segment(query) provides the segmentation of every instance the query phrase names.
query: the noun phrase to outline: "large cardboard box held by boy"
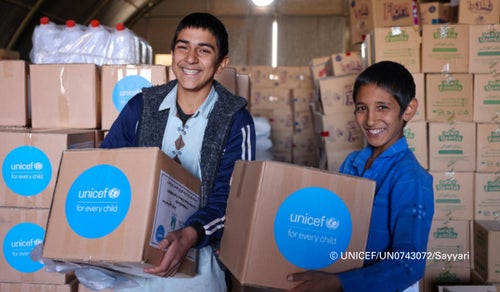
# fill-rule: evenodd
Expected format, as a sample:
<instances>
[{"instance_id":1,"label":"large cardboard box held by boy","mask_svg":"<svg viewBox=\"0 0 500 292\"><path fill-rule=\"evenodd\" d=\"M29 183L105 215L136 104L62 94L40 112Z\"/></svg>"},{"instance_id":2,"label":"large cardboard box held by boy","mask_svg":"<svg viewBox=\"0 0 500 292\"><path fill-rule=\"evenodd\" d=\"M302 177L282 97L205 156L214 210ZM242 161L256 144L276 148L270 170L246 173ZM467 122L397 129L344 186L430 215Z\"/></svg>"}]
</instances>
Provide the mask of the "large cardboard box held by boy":
<instances>
[{"instance_id":1,"label":"large cardboard box held by boy","mask_svg":"<svg viewBox=\"0 0 500 292\"><path fill-rule=\"evenodd\" d=\"M362 259L347 259L343 257L348 253L364 252L368 233L375 187L374 181L296 165L273 161L237 161L234 169L226 216L225 228L220 247L220 258L241 285L287 289L292 288L294 284L285 279L289 273L307 270L322 270L330 272L338 272L362 267Z\"/></svg>"},{"instance_id":2,"label":"large cardboard box held by boy","mask_svg":"<svg viewBox=\"0 0 500 292\"><path fill-rule=\"evenodd\" d=\"M42 254L44 258L99 266L139 276L153 276L142 272L145 267L158 266L164 253L156 247L168 232L183 227L185 220L199 208L200 183L198 179L156 147L137 147L135 148L75 150L64 151L52 202ZM191 249L179 272L181 276L193 276L196 272L196 249Z\"/></svg>"}]
</instances>

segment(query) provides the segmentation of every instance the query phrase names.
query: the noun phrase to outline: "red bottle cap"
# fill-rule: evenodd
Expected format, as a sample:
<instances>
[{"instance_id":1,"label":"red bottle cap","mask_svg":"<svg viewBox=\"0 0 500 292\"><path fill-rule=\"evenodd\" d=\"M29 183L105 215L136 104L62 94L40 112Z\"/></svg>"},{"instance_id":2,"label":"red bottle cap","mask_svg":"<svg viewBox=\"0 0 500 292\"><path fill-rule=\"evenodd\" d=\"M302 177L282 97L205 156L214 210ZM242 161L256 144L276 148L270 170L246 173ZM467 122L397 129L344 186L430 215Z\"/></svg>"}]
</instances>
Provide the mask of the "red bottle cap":
<instances>
[{"instance_id":1,"label":"red bottle cap","mask_svg":"<svg viewBox=\"0 0 500 292\"><path fill-rule=\"evenodd\" d=\"M66 23L66 27L72 28L73 27L76 25L75 21L70 19L71 20L67 20Z\"/></svg>"},{"instance_id":2,"label":"red bottle cap","mask_svg":"<svg viewBox=\"0 0 500 292\"><path fill-rule=\"evenodd\" d=\"M44 24L49 24L50 20L48 17L43 17L41 18L40 19L40 24L46 25Z\"/></svg>"},{"instance_id":3,"label":"red bottle cap","mask_svg":"<svg viewBox=\"0 0 500 292\"><path fill-rule=\"evenodd\" d=\"M125 27L123 23L117 23L115 26L115 27L117 31L121 31L124 30Z\"/></svg>"},{"instance_id":4,"label":"red bottle cap","mask_svg":"<svg viewBox=\"0 0 500 292\"><path fill-rule=\"evenodd\" d=\"M90 26L93 27L97 27L101 24L100 23L97 19L93 19L92 21L91 19Z\"/></svg>"}]
</instances>

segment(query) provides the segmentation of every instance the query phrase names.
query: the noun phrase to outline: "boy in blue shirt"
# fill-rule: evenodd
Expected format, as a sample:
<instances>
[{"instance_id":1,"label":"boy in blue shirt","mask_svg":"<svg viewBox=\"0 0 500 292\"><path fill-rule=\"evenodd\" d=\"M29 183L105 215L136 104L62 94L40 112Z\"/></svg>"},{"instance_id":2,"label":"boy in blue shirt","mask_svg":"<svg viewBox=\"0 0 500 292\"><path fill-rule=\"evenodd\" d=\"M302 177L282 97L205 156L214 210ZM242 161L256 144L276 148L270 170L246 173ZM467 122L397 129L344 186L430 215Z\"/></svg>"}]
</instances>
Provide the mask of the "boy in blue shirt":
<instances>
[{"instance_id":1,"label":"boy in blue shirt","mask_svg":"<svg viewBox=\"0 0 500 292\"><path fill-rule=\"evenodd\" d=\"M376 191L372 211L370 227L365 252L391 253L401 255L396 259L382 259L372 258L365 260L362 268L335 274L318 271L309 271L289 275L288 280L302 282L291 291L402 291L423 277L426 263L425 255L430 227L434 210L432 176L420 165L408 146L403 130L407 122L415 115L418 104L415 98L415 84L411 73L398 62L384 61L372 65L364 70L356 79L353 92L355 118L369 145L362 150L351 152L339 169L341 173L376 180Z\"/></svg>"}]
</instances>

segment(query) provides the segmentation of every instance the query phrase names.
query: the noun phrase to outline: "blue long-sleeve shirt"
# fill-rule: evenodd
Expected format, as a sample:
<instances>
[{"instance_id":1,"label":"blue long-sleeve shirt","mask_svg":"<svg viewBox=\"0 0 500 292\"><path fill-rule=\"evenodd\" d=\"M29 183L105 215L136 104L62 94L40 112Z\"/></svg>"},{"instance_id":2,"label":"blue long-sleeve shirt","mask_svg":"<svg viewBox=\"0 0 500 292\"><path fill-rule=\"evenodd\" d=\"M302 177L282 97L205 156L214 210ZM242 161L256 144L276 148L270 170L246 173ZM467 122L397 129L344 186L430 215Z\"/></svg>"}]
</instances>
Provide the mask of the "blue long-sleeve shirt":
<instances>
[{"instance_id":1,"label":"blue long-sleeve shirt","mask_svg":"<svg viewBox=\"0 0 500 292\"><path fill-rule=\"evenodd\" d=\"M364 170L366 164L372 153L373 148L369 146L360 151L355 151L348 156L340 168L341 173L372 179L376 181L376 191L372 210L370 227L367 241L366 252L390 252L396 257L396 253L402 258L398 259L374 259L365 260L363 268L337 274L345 291L402 291L423 277L426 263L423 252L426 251L429 232L434 211L432 177L418 162L409 148L405 137L402 137L374 161L369 169Z\"/></svg>"}]
</instances>

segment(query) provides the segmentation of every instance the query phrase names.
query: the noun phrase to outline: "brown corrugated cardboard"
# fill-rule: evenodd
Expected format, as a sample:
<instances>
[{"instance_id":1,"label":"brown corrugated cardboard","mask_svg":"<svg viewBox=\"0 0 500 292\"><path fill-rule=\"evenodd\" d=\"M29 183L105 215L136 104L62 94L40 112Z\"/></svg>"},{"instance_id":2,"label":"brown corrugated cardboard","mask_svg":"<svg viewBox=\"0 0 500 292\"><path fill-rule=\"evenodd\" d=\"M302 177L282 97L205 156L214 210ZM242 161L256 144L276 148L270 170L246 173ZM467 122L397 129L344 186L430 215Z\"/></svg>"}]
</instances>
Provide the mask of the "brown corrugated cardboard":
<instances>
[{"instance_id":1,"label":"brown corrugated cardboard","mask_svg":"<svg viewBox=\"0 0 500 292\"><path fill-rule=\"evenodd\" d=\"M101 119L100 98L100 79L97 65L93 64L31 64L29 68L30 72L31 114L33 128L74 128L93 129L100 128Z\"/></svg>"},{"instance_id":2,"label":"brown corrugated cardboard","mask_svg":"<svg viewBox=\"0 0 500 292\"><path fill-rule=\"evenodd\" d=\"M426 112L425 83L425 74L423 73L412 73L416 89L415 98L417 99L418 105L416 114L415 114L411 120L413 122L422 121L426 121L426 115L425 117Z\"/></svg>"},{"instance_id":3,"label":"brown corrugated cardboard","mask_svg":"<svg viewBox=\"0 0 500 292\"><path fill-rule=\"evenodd\" d=\"M473 220L473 207L474 179L474 172L429 172L433 177L434 201L434 220Z\"/></svg>"},{"instance_id":4,"label":"brown corrugated cardboard","mask_svg":"<svg viewBox=\"0 0 500 292\"><path fill-rule=\"evenodd\" d=\"M238 74L236 78L237 80L237 94L247 100L249 100L249 99L251 95L251 83L250 76L246 74Z\"/></svg>"},{"instance_id":5,"label":"brown corrugated cardboard","mask_svg":"<svg viewBox=\"0 0 500 292\"><path fill-rule=\"evenodd\" d=\"M483 279L487 282L500 282L500 253L498 249L498 242L500 242L500 221L496 220L479 220L474 222L474 268Z\"/></svg>"},{"instance_id":6,"label":"brown corrugated cardboard","mask_svg":"<svg viewBox=\"0 0 500 292\"><path fill-rule=\"evenodd\" d=\"M429 170L434 171L474 171L476 166L476 127L475 123L429 123Z\"/></svg>"},{"instance_id":7,"label":"brown corrugated cardboard","mask_svg":"<svg viewBox=\"0 0 500 292\"><path fill-rule=\"evenodd\" d=\"M375 183L369 180L275 161L237 161L234 169L227 209L225 229L220 248L220 258L242 285L287 289L295 285L286 279L287 274L308 269L315 269L336 272L362 267L362 260L339 259L344 252L357 252L364 251L369 227Z\"/></svg>"},{"instance_id":8,"label":"brown corrugated cardboard","mask_svg":"<svg viewBox=\"0 0 500 292\"><path fill-rule=\"evenodd\" d=\"M500 81L496 75L490 74L474 74L474 100L473 104L474 111L473 118L474 122L483 123L496 123L500 122Z\"/></svg>"},{"instance_id":9,"label":"brown corrugated cardboard","mask_svg":"<svg viewBox=\"0 0 500 292\"><path fill-rule=\"evenodd\" d=\"M404 134L407 140L408 145L410 149L414 154L420 164L423 168L428 169L428 135L427 122L423 121L414 121L412 120L408 123L407 123L404 129Z\"/></svg>"},{"instance_id":10,"label":"brown corrugated cardboard","mask_svg":"<svg viewBox=\"0 0 500 292\"><path fill-rule=\"evenodd\" d=\"M0 129L0 159L4 168L2 179L0 183L0 206L35 208L49 208L51 203L62 151L66 149L79 148L93 148L95 144L95 134L93 130L70 129L50 129L46 130L23 128Z\"/></svg>"},{"instance_id":11,"label":"brown corrugated cardboard","mask_svg":"<svg viewBox=\"0 0 500 292\"><path fill-rule=\"evenodd\" d=\"M61 161L60 170L56 185L42 254L44 258L91 264L142 276L152 276L143 272L143 267L158 266L164 253L156 247L158 242L165 237L169 230L181 227L189 215L199 207L199 198L200 184L199 180L156 147L76 150L64 151ZM178 272L184 275L194 275L196 271L196 250L192 249ZM177 197L182 198L182 208L178 201ZM172 212L172 205L178 209Z\"/></svg>"},{"instance_id":12,"label":"brown corrugated cardboard","mask_svg":"<svg viewBox=\"0 0 500 292\"><path fill-rule=\"evenodd\" d=\"M498 24L500 20L500 2L497 0L482 1L480 0L459 0L458 22L465 24Z\"/></svg>"},{"instance_id":13,"label":"brown corrugated cardboard","mask_svg":"<svg viewBox=\"0 0 500 292\"><path fill-rule=\"evenodd\" d=\"M28 66L26 62L22 60L5 60L0 62L0 93L0 102L2 105L0 108L0 126L28 126L30 122L29 120L28 105L27 83L28 73Z\"/></svg>"},{"instance_id":14,"label":"brown corrugated cardboard","mask_svg":"<svg viewBox=\"0 0 500 292\"><path fill-rule=\"evenodd\" d=\"M426 74L426 119L430 122L451 122L455 121L464 122L472 122L473 118L473 74L463 74L457 73L452 75L438 74Z\"/></svg>"},{"instance_id":15,"label":"brown corrugated cardboard","mask_svg":"<svg viewBox=\"0 0 500 292\"><path fill-rule=\"evenodd\" d=\"M0 60L16 60L20 59L20 52L7 49L0 48Z\"/></svg>"},{"instance_id":16,"label":"brown corrugated cardboard","mask_svg":"<svg viewBox=\"0 0 500 292\"><path fill-rule=\"evenodd\" d=\"M44 238L49 209L25 208L16 208L0 207L0 240L3 244L0 247L0 282L40 284L65 284L75 276L70 273L67 274L54 272L46 272L43 264L31 260L30 254L37 244L41 244ZM11 290L5 290L0 283L0 291L13 291Z\"/></svg>"},{"instance_id":17,"label":"brown corrugated cardboard","mask_svg":"<svg viewBox=\"0 0 500 292\"><path fill-rule=\"evenodd\" d=\"M467 220L433 220L431 226L427 248L427 263L426 261L427 268L451 268L470 269L471 265L472 252L471 247L471 221Z\"/></svg>"},{"instance_id":18,"label":"brown corrugated cardboard","mask_svg":"<svg viewBox=\"0 0 500 292\"><path fill-rule=\"evenodd\" d=\"M426 267L423 283L423 292L434 292L438 291L438 285L467 285L470 281L470 275L471 269L469 268L442 267L439 268Z\"/></svg>"},{"instance_id":19,"label":"brown corrugated cardboard","mask_svg":"<svg viewBox=\"0 0 500 292\"><path fill-rule=\"evenodd\" d=\"M477 156L476 160L477 162L476 171L481 172L500 172L500 124L489 124L477 124Z\"/></svg>"},{"instance_id":20,"label":"brown corrugated cardboard","mask_svg":"<svg viewBox=\"0 0 500 292\"><path fill-rule=\"evenodd\" d=\"M419 16L420 24L438 24L445 23L449 22L450 18L450 9L449 5L444 5L446 4L435 1L431 2L424 2L426 3L419 2Z\"/></svg>"},{"instance_id":21,"label":"brown corrugated cardboard","mask_svg":"<svg viewBox=\"0 0 500 292\"><path fill-rule=\"evenodd\" d=\"M362 61L361 52L357 51L347 52L332 54L330 57L330 61L331 63L333 76L341 76L351 74L359 74L363 69L362 65Z\"/></svg>"},{"instance_id":22,"label":"brown corrugated cardboard","mask_svg":"<svg viewBox=\"0 0 500 292\"><path fill-rule=\"evenodd\" d=\"M496 173L483 173L475 172L474 189L474 220L500 220L500 174Z\"/></svg>"},{"instance_id":23,"label":"brown corrugated cardboard","mask_svg":"<svg viewBox=\"0 0 500 292\"><path fill-rule=\"evenodd\" d=\"M66 284L40 284L18 283L0 283L0 291L17 292L69 292L86 291L84 290L80 290L78 286L78 282L76 279L70 283Z\"/></svg>"},{"instance_id":24,"label":"brown corrugated cardboard","mask_svg":"<svg viewBox=\"0 0 500 292\"><path fill-rule=\"evenodd\" d=\"M362 132L355 120L354 114L351 112L340 113L329 115L325 115L315 112L313 118L315 133L324 139L325 147L328 152L333 152L337 150L352 149L360 149L363 145L364 137Z\"/></svg>"},{"instance_id":25,"label":"brown corrugated cardboard","mask_svg":"<svg viewBox=\"0 0 500 292\"><path fill-rule=\"evenodd\" d=\"M413 16L413 5L412 1L404 0L363 0L350 2L349 8L351 33L352 37L352 43L359 43L363 41L364 37L377 27L384 27L407 26L415 24Z\"/></svg>"},{"instance_id":26,"label":"brown corrugated cardboard","mask_svg":"<svg viewBox=\"0 0 500 292\"><path fill-rule=\"evenodd\" d=\"M469 73L497 73L500 69L500 25L496 24L490 24L488 25L470 25L470 30L469 34L470 40L469 47Z\"/></svg>"},{"instance_id":27,"label":"brown corrugated cardboard","mask_svg":"<svg viewBox=\"0 0 500 292\"><path fill-rule=\"evenodd\" d=\"M375 55L375 62L385 61L388 60L400 63L411 72L421 72L420 48L421 44L421 39L419 30L419 26L407 26L384 28L375 28L374 31Z\"/></svg>"},{"instance_id":28,"label":"brown corrugated cardboard","mask_svg":"<svg viewBox=\"0 0 500 292\"><path fill-rule=\"evenodd\" d=\"M458 24L444 24L440 25L422 25L422 72L427 73L439 73L443 72L462 73L468 72L469 46L469 29L468 25Z\"/></svg>"},{"instance_id":29,"label":"brown corrugated cardboard","mask_svg":"<svg viewBox=\"0 0 500 292\"><path fill-rule=\"evenodd\" d=\"M121 110L129 100L143 88L163 84L167 82L167 70L165 66L159 65L102 65L101 70L101 128L106 130L109 129Z\"/></svg>"},{"instance_id":30,"label":"brown corrugated cardboard","mask_svg":"<svg viewBox=\"0 0 500 292\"><path fill-rule=\"evenodd\" d=\"M329 77L318 80L319 94L319 104L321 108L320 111L325 115L348 112L353 113L354 107L354 103L352 95L354 83L357 76L357 74L347 74L349 75Z\"/></svg>"},{"instance_id":31,"label":"brown corrugated cardboard","mask_svg":"<svg viewBox=\"0 0 500 292\"><path fill-rule=\"evenodd\" d=\"M291 99L292 97L292 90L288 88L275 87L273 88L258 88L252 87L251 97L250 102L250 110L259 109L266 109L287 110L292 111Z\"/></svg>"}]
</instances>

